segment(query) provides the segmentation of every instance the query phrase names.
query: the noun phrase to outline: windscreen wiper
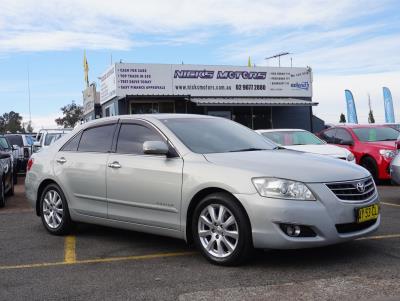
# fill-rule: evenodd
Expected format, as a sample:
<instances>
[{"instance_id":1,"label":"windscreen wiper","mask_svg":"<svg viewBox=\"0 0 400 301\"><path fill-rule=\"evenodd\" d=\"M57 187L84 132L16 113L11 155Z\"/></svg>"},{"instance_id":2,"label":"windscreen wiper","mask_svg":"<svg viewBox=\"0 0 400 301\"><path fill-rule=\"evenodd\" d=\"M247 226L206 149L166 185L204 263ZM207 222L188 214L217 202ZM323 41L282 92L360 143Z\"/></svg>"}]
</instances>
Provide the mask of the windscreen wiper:
<instances>
[{"instance_id":1,"label":"windscreen wiper","mask_svg":"<svg viewBox=\"0 0 400 301\"><path fill-rule=\"evenodd\" d=\"M265 150L267 149L257 148L243 148L245 149L232 150L228 152L238 152L253 151L258 151Z\"/></svg>"}]
</instances>

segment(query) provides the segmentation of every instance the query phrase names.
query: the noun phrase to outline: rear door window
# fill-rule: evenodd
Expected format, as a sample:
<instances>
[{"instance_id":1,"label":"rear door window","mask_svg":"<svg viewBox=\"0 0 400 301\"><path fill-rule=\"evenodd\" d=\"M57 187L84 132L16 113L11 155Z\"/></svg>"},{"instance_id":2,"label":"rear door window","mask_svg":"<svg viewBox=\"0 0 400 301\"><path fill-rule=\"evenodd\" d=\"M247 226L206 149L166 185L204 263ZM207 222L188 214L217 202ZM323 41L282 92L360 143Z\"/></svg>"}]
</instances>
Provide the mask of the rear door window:
<instances>
[{"instance_id":1,"label":"rear door window","mask_svg":"<svg viewBox=\"0 0 400 301\"><path fill-rule=\"evenodd\" d=\"M79 144L78 151L83 152L106 152L110 151L114 133L117 124L110 124L87 129L83 131Z\"/></svg>"}]
</instances>

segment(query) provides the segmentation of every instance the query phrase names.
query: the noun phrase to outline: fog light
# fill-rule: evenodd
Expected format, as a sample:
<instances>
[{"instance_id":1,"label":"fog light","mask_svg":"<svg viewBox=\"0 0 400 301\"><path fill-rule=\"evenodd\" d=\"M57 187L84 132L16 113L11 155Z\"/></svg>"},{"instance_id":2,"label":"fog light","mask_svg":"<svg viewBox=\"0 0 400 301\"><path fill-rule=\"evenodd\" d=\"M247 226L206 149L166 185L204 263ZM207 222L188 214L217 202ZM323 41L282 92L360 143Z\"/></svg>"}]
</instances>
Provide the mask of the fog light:
<instances>
[{"instance_id":1,"label":"fog light","mask_svg":"<svg viewBox=\"0 0 400 301\"><path fill-rule=\"evenodd\" d=\"M287 235L291 237L297 237L301 236L302 232L301 230L301 226L292 224L280 224L281 228L284 232Z\"/></svg>"}]
</instances>

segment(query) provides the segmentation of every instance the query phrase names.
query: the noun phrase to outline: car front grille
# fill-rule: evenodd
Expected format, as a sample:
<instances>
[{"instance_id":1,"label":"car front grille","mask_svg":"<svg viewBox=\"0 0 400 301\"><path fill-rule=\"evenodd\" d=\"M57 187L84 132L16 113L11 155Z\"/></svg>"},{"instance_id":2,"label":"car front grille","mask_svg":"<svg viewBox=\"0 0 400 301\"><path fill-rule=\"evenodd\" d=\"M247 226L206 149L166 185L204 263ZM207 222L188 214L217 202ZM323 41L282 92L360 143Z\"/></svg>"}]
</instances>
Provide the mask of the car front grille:
<instances>
[{"instance_id":1,"label":"car front grille","mask_svg":"<svg viewBox=\"0 0 400 301\"><path fill-rule=\"evenodd\" d=\"M338 232L338 233L343 234L344 234L361 231L368 228L372 226L376 223L377 219L375 219L373 220L361 223L355 223L337 224L335 225Z\"/></svg>"},{"instance_id":2,"label":"car front grille","mask_svg":"<svg viewBox=\"0 0 400 301\"><path fill-rule=\"evenodd\" d=\"M325 185L341 200L358 202L367 200L372 197L376 193L376 189L372 178L368 178L364 179L345 182L341 182L329 183Z\"/></svg>"}]
</instances>

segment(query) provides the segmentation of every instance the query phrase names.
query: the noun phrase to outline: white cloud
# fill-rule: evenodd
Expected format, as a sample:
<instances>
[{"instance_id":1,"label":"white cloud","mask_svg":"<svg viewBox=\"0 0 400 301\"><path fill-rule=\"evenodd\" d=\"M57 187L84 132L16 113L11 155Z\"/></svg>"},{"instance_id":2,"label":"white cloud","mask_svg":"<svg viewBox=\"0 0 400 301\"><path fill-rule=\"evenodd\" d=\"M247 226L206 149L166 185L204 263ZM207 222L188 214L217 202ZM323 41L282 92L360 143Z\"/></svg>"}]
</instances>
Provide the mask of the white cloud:
<instances>
[{"instance_id":1,"label":"white cloud","mask_svg":"<svg viewBox=\"0 0 400 301\"><path fill-rule=\"evenodd\" d=\"M34 131L39 131L40 129L47 128L58 128L57 124L55 123L55 119L62 116L59 114L52 114L50 115L43 115L45 116L39 115L32 115L32 126L34 129ZM22 113L21 115L23 118L23 123L28 123L29 119L29 114L27 113Z\"/></svg>"},{"instance_id":2,"label":"white cloud","mask_svg":"<svg viewBox=\"0 0 400 301\"><path fill-rule=\"evenodd\" d=\"M314 76L313 89L313 97L314 101L319 102L319 105L313 109L314 114L328 122L335 123L339 122L339 116L342 111L346 116L346 110L344 90L348 89L352 91L356 105L359 123L368 123L368 92L370 95L372 108L376 122L384 122L384 111L382 87L385 86L391 90L394 104L395 116L398 123L400 120L400 85L399 87L400 72L388 72L386 73L378 73L358 75L328 75Z\"/></svg>"},{"instance_id":3,"label":"white cloud","mask_svg":"<svg viewBox=\"0 0 400 301\"><path fill-rule=\"evenodd\" d=\"M200 0L196 1L172 0L168 1L158 0L137 1L123 0L106 1L86 0L38 1L34 0L3 0L0 12L0 51L35 51L77 48L88 48L125 49L137 46L132 40L132 35L145 33L149 34L165 34L173 42L175 34L179 37L182 32L190 35L194 32L201 38L204 33L217 28L225 28L236 33L244 33L248 35L261 34L268 30L280 28L292 30L309 26L317 26L322 29L356 17L380 11L388 1L363 0L361 4L357 1L339 0L333 1L309 0L299 0L283 5L281 0L272 0L268 1L258 0L249 1L243 0Z\"/></svg>"}]
</instances>

